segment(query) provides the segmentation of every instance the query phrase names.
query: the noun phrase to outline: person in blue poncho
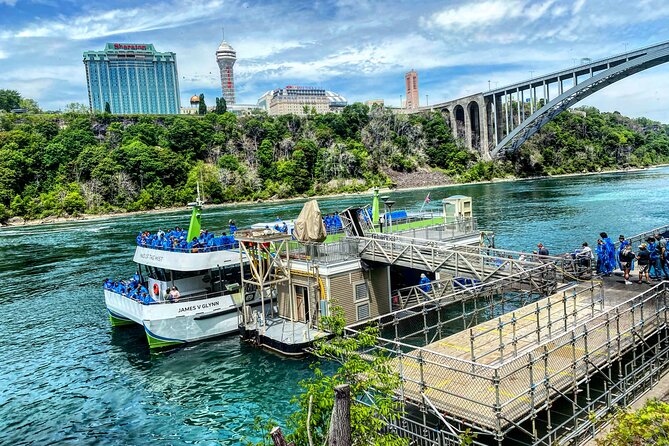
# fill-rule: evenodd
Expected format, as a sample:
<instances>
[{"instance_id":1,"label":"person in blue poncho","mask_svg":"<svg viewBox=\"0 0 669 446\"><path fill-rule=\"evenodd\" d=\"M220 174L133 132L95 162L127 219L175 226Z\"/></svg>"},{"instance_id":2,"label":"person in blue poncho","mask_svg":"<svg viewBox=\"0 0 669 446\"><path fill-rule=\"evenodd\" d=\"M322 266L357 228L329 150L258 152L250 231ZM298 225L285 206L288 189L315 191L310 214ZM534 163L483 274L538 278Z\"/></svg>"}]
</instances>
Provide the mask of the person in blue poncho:
<instances>
[{"instance_id":1,"label":"person in blue poncho","mask_svg":"<svg viewBox=\"0 0 669 446\"><path fill-rule=\"evenodd\" d=\"M229 231L231 235L235 235L234 234L237 230L237 228L234 220L230 219L232 220L229 220Z\"/></svg>"},{"instance_id":2,"label":"person in blue poncho","mask_svg":"<svg viewBox=\"0 0 669 446\"><path fill-rule=\"evenodd\" d=\"M600 264L600 268L599 272L605 276L610 276L614 269L617 263L615 245L605 232L601 232L600 235L602 243L602 259Z\"/></svg>"},{"instance_id":3,"label":"person in blue poncho","mask_svg":"<svg viewBox=\"0 0 669 446\"><path fill-rule=\"evenodd\" d=\"M618 266L622 271L624 269L622 264L623 262L621 259L621 254L629 244L629 241L625 239L625 236L621 234L619 237L619 247L616 253L616 257Z\"/></svg>"},{"instance_id":4,"label":"person in blue poncho","mask_svg":"<svg viewBox=\"0 0 669 446\"><path fill-rule=\"evenodd\" d=\"M430 279L423 273L422 273L420 277L421 277L419 283L421 290L425 292L429 292L432 288Z\"/></svg>"}]
</instances>

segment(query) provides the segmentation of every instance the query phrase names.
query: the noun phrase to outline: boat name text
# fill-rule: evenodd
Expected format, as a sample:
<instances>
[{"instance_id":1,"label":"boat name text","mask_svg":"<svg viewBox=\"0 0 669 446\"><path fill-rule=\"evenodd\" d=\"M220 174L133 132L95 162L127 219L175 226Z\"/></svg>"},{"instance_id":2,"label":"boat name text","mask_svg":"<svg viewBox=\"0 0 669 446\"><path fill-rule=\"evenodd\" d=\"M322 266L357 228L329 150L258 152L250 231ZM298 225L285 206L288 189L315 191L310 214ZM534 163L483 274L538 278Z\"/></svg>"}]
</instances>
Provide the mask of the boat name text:
<instances>
[{"instance_id":1,"label":"boat name text","mask_svg":"<svg viewBox=\"0 0 669 446\"><path fill-rule=\"evenodd\" d=\"M213 301L215 302L211 302L202 304L193 305L186 307L179 308L178 313L189 311L194 311L198 310L211 308L216 306L220 306L220 302L216 301Z\"/></svg>"},{"instance_id":2,"label":"boat name text","mask_svg":"<svg viewBox=\"0 0 669 446\"><path fill-rule=\"evenodd\" d=\"M158 262L162 262L164 257L161 255L157 255L146 253L140 253L140 258L147 260L147 259L150 260Z\"/></svg>"}]
</instances>

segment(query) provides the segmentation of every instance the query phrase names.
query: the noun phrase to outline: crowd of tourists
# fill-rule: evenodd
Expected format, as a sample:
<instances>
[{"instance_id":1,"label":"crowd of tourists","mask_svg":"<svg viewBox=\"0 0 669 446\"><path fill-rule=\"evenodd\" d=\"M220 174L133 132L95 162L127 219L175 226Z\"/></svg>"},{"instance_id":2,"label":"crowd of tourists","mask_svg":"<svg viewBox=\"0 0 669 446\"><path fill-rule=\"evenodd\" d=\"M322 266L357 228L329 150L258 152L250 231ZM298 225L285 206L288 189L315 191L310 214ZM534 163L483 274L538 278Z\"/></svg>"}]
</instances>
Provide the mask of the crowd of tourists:
<instances>
[{"instance_id":1,"label":"crowd of tourists","mask_svg":"<svg viewBox=\"0 0 669 446\"><path fill-rule=\"evenodd\" d=\"M199 236L193 238L188 240L187 230L177 227L166 231L159 229L155 234L148 231L140 232L136 238L137 245L140 246L169 251L184 252L205 252L232 249L238 246L233 235L228 235L224 232L219 237L205 229L201 230ZM236 230L235 223L231 221L230 228Z\"/></svg>"},{"instance_id":2,"label":"crowd of tourists","mask_svg":"<svg viewBox=\"0 0 669 446\"><path fill-rule=\"evenodd\" d=\"M104 289L106 289L122 295L129 298L145 304L150 304L155 302L153 298L150 295L148 290L141 282L140 276L136 273L131 279L127 280L114 281L110 279L106 279L103 284Z\"/></svg>"},{"instance_id":3,"label":"crowd of tourists","mask_svg":"<svg viewBox=\"0 0 669 446\"><path fill-rule=\"evenodd\" d=\"M595 272L605 277L611 276L614 270L618 269L623 272L623 276L627 285L632 284L631 270L638 270L638 278L637 283L643 283L644 278L647 284L652 280L656 281L669 279L669 253L667 249L667 241L663 234L659 233L650 236L638 246L636 253L631 243L621 234L618 239L618 248L606 232L601 232L594 251L589 247L587 242L583 243L580 249L570 254L586 272L594 268ZM537 250L532 253L540 257L549 255L548 250L540 243Z\"/></svg>"}]
</instances>

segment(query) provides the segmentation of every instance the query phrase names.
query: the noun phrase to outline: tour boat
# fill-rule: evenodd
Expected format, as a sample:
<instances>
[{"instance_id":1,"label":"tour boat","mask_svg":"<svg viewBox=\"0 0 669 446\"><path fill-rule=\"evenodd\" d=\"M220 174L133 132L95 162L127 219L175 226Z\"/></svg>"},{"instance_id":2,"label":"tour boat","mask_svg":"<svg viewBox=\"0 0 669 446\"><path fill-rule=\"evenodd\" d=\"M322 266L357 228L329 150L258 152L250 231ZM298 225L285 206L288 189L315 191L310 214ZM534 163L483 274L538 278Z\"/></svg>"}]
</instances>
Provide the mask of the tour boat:
<instances>
[{"instance_id":1,"label":"tour boat","mask_svg":"<svg viewBox=\"0 0 669 446\"><path fill-rule=\"evenodd\" d=\"M232 236L226 235L215 237L206 233L201 237L200 224L202 204L199 200L190 204L193 209L187 237L184 237L185 231L172 230L167 233L153 235L145 233L139 235L133 261L138 265L136 275L127 281L105 281L104 289L105 301L112 325L140 324L144 328L150 348L160 348L198 341L238 332L238 318L245 298L252 308L260 304L259 294L253 289L241 290L240 255L237 244ZM195 245L186 241L199 237L203 241ZM178 288L178 295L170 291L174 287Z\"/></svg>"}]
</instances>

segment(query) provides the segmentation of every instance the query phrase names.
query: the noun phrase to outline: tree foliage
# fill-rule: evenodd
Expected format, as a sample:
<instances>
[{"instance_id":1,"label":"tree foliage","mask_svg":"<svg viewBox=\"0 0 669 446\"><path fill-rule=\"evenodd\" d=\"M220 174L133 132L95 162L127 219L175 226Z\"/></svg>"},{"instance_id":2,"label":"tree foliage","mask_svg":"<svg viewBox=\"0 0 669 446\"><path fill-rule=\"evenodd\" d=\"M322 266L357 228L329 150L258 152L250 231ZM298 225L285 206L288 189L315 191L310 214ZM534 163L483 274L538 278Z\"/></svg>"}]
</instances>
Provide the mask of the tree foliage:
<instances>
[{"instance_id":1,"label":"tree foliage","mask_svg":"<svg viewBox=\"0 0 669 446\"><path fill-rule=\"evenodd\" d=\"M596 439L597 446L621 446L634 445L638 446L665 445L669 445L669 404L655 399L651 399L646 402L644 406L635 412L623 409L613 416L613 424L610 430L605 437Z\"/></svg>"},{"instance_id":2,"label":"tree foliage","mask_svg":"<svg viewBox=\"0 0 669 446\"><path fill-rule=\"evenodd\" d=\"M400 378L387 355L379 350L374 350L379 328L370 326L361 330L357 336L345 336L344 329L346 324L341 307L333 306L329 315L321 319L322 328L333 335L328 339L322 338L314 343L312 353L324 362L313 365L314 377L299 382L303 392L292 399L298 410L287 419L288 434L286 439L300 446L308 446L308 428L315 446L326 444L334 401L334 387L343 384L349 384L352 400L350 409L352 446L408 446L408 440L383 430L389 423L397 421L402 414L402 404L393 397L400 384ZM274 423L256 419L255 426L262 439L256 446L271 444L268 433Z\"/></svg>"},{"instance_id":3,"label":"tree foliage","mask_svg":"<svg viewBox=\"0 0 669 446\"><path fill-rule=\"evenodd\" d=\"M512 175L525 176L579 172L629 167L639 167L669 162L669 126L645 119L630 119L615 113L602 113L592 108L582 108L579 113L566 112L559 115L516 152L499 161L486 161L455 138L449 126L450 118L438 112L408 115L391 113L388 109L355 104L345 107L342 113L272 116L260 112L239 117L229 112L190 116L166 116L89 114L86 106L73 103L65 114L0 114L0 201L7 214L31 218L78 213L94 213L182 205L193 200L196 175L206 175L205 196L214 203L357 191L388 184L393 171L411 172L422 169L439 169L458 181L477 181ZM72 189L77 190L84 203L84 210Z\"/></svg>"},{"instance_id":4,"label":"tree foliage","mask_svg":"<svg viewBox=\"0 0 669 446\"><path fill-rule=\"evenodd\" d=\"M227 110L227 104L225 98L216 98L216 104L215 113L220 115L224 114Z\"/></svg>"},{"instance_id":5,"label":"tree foliage","mask_svg":"<svg viewBox=\"0 0 669 446\"><path fill-rule=\"evenodd\" d=\"M0 110L3 110L9 113L12 109L19 108L21 100L21 96L18 92L14 90L0 89Z\"/></svg>"},{"instance_id":6,"label":"tree foliage","mask_svg":"<svg viewBox=\"0 0 669 446\"><path fill-rule=\"evenodd\" d=\"M205 115L207 112L207 108L205 100L204 94L200 94L199 97L198 114L201 115Z\"/></svg>"}]
</instances>

